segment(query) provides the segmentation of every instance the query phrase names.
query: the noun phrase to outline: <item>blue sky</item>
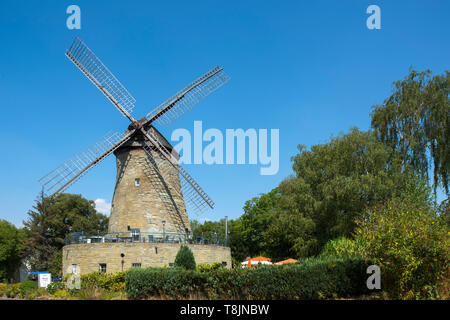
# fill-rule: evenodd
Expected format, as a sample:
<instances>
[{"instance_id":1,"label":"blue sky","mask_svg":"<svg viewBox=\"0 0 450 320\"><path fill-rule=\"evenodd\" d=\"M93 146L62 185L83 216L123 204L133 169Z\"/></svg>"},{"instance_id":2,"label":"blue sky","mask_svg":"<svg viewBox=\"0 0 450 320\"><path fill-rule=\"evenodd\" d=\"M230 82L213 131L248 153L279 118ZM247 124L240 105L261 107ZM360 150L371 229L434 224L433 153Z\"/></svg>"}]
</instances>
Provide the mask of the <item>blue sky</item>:
<instances>
[{"instance_id":1,"label":"blue sky","mask_svg":"<svg viewBox=\"0 0 450 320\"><path fill-rule=\"evenodd\" d=\"M216 203L216 209L202 218L216 220L228 215L231 219L240 216L245 201L261 193L269 191L292 172L290 157L296 154L298 144L312 145L326 142L331 136L347 131L352 125L366 131L370 125L370 110L372 105L382 103L392 90L392 82L404 78L411 66L439 73L449 69L450 1L148 1L17 1L1 0L0 5L0 106L2 111L0 133L3 142L0 160L0 218L21 225L40 190L37 180L50 170L91 144L110 130L124 131L129 124L63 54L77 34L94 51L137 100L134 116L139 119L184 86L216 65L222 65L232 80L163 132L168 139L175 128L193 129L193 120L202 120L204 129L275 128L280 129L280 171L274 176L261 176L256 165L188 165L184 166ZM115 178L115 158L111 156L68 190L92 200L101 198L111 202ZM71 3L81 7L81 30L69 30L66 26L66 9ZM369 30L366 26L366 9L371 3L381 7L381 30Z\"/></svg>"}]
</instances>

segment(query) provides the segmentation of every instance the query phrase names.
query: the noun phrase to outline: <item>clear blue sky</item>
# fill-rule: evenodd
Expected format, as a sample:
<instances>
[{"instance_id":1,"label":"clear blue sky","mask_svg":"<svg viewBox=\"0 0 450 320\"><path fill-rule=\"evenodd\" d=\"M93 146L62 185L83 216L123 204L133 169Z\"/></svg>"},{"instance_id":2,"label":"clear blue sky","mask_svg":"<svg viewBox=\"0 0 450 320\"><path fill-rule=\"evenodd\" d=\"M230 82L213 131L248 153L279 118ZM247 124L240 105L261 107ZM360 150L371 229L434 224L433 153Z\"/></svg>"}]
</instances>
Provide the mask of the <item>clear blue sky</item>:
<instances>
[{"instance_id":1,"label":"clear blue sky","mask_svg":"<svg viewBox=\"0 0 450 320\"><path fill-rule=\"evenodd\" d=\"M216 203L216 209L205 218L216 220L226 216L236 218L240 215L245 201L261 193L269 191L292 172L290 157L297 153L297 144L311 145L326 142L330 136L345 132L353 125L365 131L370 125L370 107L381 102L390 94L393 81L403 78L411 66L440 73L449 68L450 36L449 18L450 1L442 1L202 1L17 1L1 0L0 5L0 92L1 119L0 134L2 141L0 164L0 217L21 226L40 189L37 179L111 130L124 131L128 123L63 54L77 34L90 46L137 100L134 116L140 118L181 88L216 65L221 65L232 78L228 84L199 104L194 109L163 132L169 138L173 129L180 128L192 129L194 120L202 120L204 128L217 128L224 131L228 128L278 128L280 132L280 170L276 176L260 176L258 166L244 165L185 165L186 169L194 176ZM101 198L111 201L115 179L115 157L110 157L68 190L93 200ZM66 7L75 3L81 7L82 30L68 30L66 26ZM371 3L381 7L381 30L368 30L366 26L366 9Z\"/></svg>"}]
</instances>

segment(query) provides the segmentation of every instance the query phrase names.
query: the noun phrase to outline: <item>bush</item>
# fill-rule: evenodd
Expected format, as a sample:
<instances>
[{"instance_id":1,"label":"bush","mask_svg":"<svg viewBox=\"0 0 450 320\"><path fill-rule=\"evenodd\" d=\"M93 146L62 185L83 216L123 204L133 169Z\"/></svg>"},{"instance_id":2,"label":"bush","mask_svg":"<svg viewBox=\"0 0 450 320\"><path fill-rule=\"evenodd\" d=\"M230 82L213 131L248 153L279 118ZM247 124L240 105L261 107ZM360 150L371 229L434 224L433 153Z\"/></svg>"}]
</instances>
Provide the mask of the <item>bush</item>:
<instances>
[{"instance_id":1,"label":"bush","mask_svg":"<svg viewBox=\"0 0 450 320\"><path fill-rule=\"evenodd\" d=\"M200 272L205 272L213 270L215 270L219 269L223 267L221 263L217 262L216 263L210 264L201 264L196 267L196 270Z\"/></svg>"},{"instance_id":2,"label":"bush","mask_svg":"<svg viewBox=\"0 0 450 320\"><path fill-rule=\"evenodd\" d=\"M8 285L8 288L5 293L6 297L10 298L14 298L18 296L20 293L20 288L21 284L19 283L15 284L12 284Z\"/></svg>"},{"instance_id":3,"label":"bush","mask_svg":"<svg viewBox=\"0 0 450 320\"><path fill-rule=\"evenodd\" d=\"M59 299L63 299L67 297L69 293L67 292L69 291L61 289L56 291L51 295L55 298Z\"/></svg>"},{"instance_id":4,"label":"bush","mask_svg":"<svg viewBox=\"0 0 450 320\"><path fill-rule=\"evenodd\" d=\"M343 237L328 241L322 249L321 255L324 256L352 257L361 257L363 253L363 245L362 241L350 239Z\"/></svg>"},{"instance_id":5,"label":"bush","mask_svg":"<svg viewBox=\"0 0 450 320\"><path fill-rule=\"evenodd\" d=\"M178 267L183 268L189 270L195 270L196 268L196 264L194 256L191 250L188 246L182 245L179 250L175 258L174 267Z\"/></svg>"},{"instance_id":6,"label":"bush","mask_svg":"<svg viewBox=\"0 0 450 320\"><path fill-rule=\"evenodd\" d=\"M361 258L348 258L323 257L304 260L300 263L279 266L275 265L267 266L262 264L250 269L246 268L227 269L221 268L202 271L187 270L179 268L160 268L132 269L126 272L126 291L131 298L139 299L154 296L169 297L175 299L182 299L202 295L210 299L216 298L225 299L312 299L351 296L359 295L367 292L366 283L366 269L369 264Z\"/></svg>"},{"instance_id":7,"label":"bush","mask_svg":"<svg viewBox=\"0 0 450 320\"><path fill-rule=\"evenodd\" d=\"M89 288L94 289L100 289L108 291L122 291L125 287L125 272L120 272L113 274L109 273L95 272L94 273L86 274L81 276L81 289L85 289Z\"/></svg>"},{"instance_id":8,"label":"bush","mask_svg":"<svg viewBox=\"0 0 450 320\"><path fill-rule=\"evenodd\" d=\"M64 290L65 288L65 286L63 282L52 282L46 287L47 292L53 295L56 291L60 290Z\"/></svg>"},{"instance_id":9,"label":"bush","mask_svg":"<svg viewBox=\"0 0 450 320\"><path fill-rule=\"evenodd\" d=\"M37 291L38 289L38 283L35 281L29 280L23 281L25 282L20 283L20 295L21 297L25 297L28 294L33 291Z\"/></svg>"},{"instance_id":10,"label":"bush","mask_svg":"<svg viewBox=\"0 0 450 320\"><path fill-rule=\"evenodd\" d=\"M356 237L365 242L367 246L364 254L368 258L372 258L381 270L382 289L386 291L391 298L411 299L418 298L439 298L439 285L448 281L450 261L450 234L448 224L438 215L434 209L429 209L423 205L418 205L410 200L394 200L383 206L379 206L367 211L357 223Z\"/></svg>"},{"instance_id":11,"label":"bush","mask_svg":"<svg viewBox=\"0 0 450 320\"><path fill-rule=\"evenodd\" d=\"M0 283L0 297L1 297L5 295L9 288L8 284L4 283Z\"/></svg>"}]
</instances>

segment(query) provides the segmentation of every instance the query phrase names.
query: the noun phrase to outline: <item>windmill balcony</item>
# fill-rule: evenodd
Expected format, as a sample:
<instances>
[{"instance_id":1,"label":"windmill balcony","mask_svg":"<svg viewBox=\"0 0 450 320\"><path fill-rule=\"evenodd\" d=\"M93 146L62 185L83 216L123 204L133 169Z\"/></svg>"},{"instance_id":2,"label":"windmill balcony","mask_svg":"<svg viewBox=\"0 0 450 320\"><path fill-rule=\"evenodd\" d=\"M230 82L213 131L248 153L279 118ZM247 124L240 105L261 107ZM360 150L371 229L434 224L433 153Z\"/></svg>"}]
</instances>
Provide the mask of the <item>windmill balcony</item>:
<instances>
[{"instance_id":1,"label":"windmill balcony","mask_svg":"<svg viewBox=\"0 0 450 320\"><path fill-rule=\"evenodd\" d=\"M166 232L122 232L102 234L88 234L84 232L79 232L71 233L65 240L66 245L72 244L95 243L157 243L190 244L215 245L218 246L226 246L224 239L220 239L216 237L213 239L205 237L193 237L192 233Z\"/></svg>"}]
</instances>

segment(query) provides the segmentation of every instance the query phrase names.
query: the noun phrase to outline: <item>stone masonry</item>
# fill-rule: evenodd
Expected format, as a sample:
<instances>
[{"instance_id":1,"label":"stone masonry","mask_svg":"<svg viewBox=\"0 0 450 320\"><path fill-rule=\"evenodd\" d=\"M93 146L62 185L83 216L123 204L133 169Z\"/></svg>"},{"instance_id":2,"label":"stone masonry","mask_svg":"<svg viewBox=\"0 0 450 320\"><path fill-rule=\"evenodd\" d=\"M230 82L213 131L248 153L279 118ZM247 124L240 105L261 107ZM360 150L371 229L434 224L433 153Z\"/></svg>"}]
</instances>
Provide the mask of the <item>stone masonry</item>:
<instances>
[{"instance_id":1,"label":"stone masonry","mask_svg":"<svg viewBox=\"0 0 450 320\"><path fill-rule=\"evenodd\" d=\"M189 222L181 192L180 182L177 170L166 160L162 158L158 152L151 150L152 157L149 156L146 151L141 148L125 148L116 153L117 175L116 185L114 193L108 231L109 233L118 232L127 232L128 226L132 229L138 229L142 232L163 232L163 227L168 232L178 232L185 233L187 228L190 232ZM153 167L152 162L157 164L158 171ZM165 227L162 226L165 220Z\"/></svg>"},{"instance_id":2,"label":"stone masonry","mask_svg":"<svg viewBox=\"0 0 450 320\"><path fill-rule=\"evenodd\" d=\"M78 274L85 274L99 271L100 264L106 264L106 273L114 273L131 268L133 264L141 264L141 268L152 267L160 267L169 266L174 263L175 257L180 247L180 244L164 243L93 243L89 244L76 244L66 245L63 249L63 271L65 276L69 270L72 270L71 266L76 266ZM229 269L231 266L231 256L229 247L209 245L188 245L193 253L197 264L211 264L217 262L221 263L225 262ZM120 257L122 253L125 257Z\"/></svg>"}]
</instances>

